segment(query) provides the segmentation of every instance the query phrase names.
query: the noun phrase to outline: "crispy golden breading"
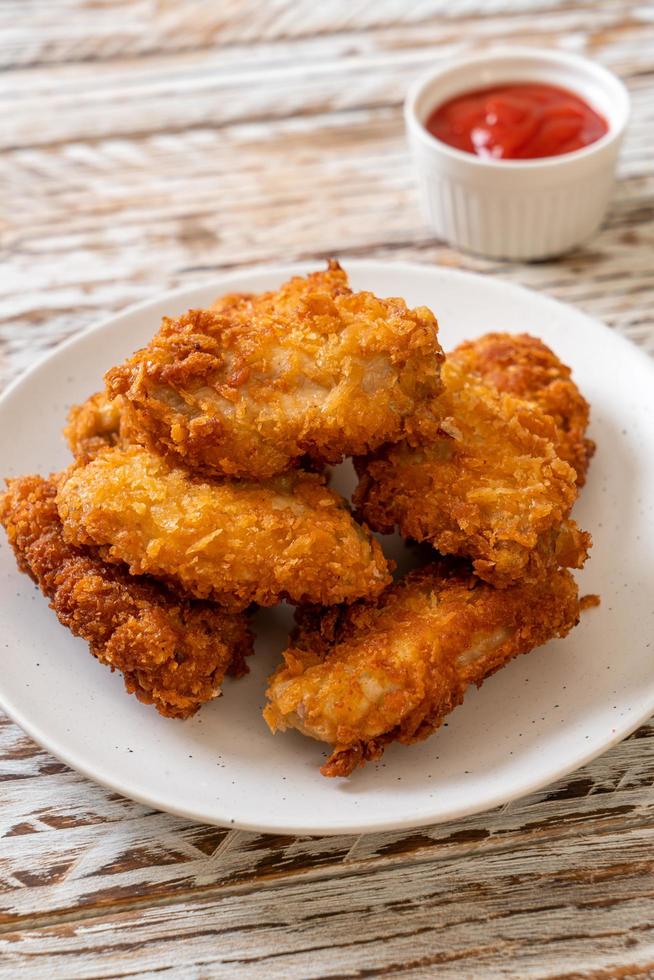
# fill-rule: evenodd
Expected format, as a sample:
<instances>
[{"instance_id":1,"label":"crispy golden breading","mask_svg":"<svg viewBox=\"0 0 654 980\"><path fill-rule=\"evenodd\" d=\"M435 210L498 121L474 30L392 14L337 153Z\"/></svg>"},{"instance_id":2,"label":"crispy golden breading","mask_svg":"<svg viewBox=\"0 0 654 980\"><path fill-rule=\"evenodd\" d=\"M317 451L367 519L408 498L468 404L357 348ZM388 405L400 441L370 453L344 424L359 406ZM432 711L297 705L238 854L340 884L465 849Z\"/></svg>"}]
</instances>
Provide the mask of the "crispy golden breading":
<instances>
[{"instance_id":1,"label":"crispy golden breading","mask_svg":"<svg viewBox=\"0 0 654 980\"><path fill-rule=\"evenodd\" d=\"M589 422L589 405L571 379L571 372L543 342L526 334L518 335L490 333L473 340L464 342L448 355L448 359L455 360L465 371L478 373L486 383L498 390L534 403L555 422L556 430L555 448L558 455L576 470L578 486L583 486L591 458L595 450L595 443L584 436Z\"/></svg>"},{"instance_id":2,"label":"crispy golden breading","mask_svg":"<svg viewBox=\"0 0 654 980\"><path fill-rule=\"evenodd\" d=\"M305 455L319 462L337 462L347 455L367 453L384 443L427 436L437 428L434 401L440 389L440 365L443 355L437 339L437 321L426 307L409 310L402 298L380 299L368 292L352 293L345 272L332 260L326 271L292 279L276 291L254 296L246 294L225 296L209 310L194 310L175 320L166 319L150 344L105 376L110 396L123 395L132 408L132 422L149 448L177 456L191 469L221 476L264 478L290 469Z\"/></svg>"},{"instance_id":3,"label":"crispy golden breading","mask_svg":"<svg viewBox=\"0 0 654 980\"><path fill-rule=\"evenodd\" d=\"M130 415L124 400L121 396L111 399L104 390L94 394L81 404L73 406L69 413L64 435L71 451L78 462L83 463L87 462L103 450L117 445L127 445L135 441L130 421Z\"/></svg>"},{"instance_id":4,"label":"crispy golden breading","mask_svg":"<svg viewBox=\"0 0 654 980\"><path fill-rule=\"evenodd\" d=\"M361 477L353 503L373 530L389 533L398 524L402 536L431 543L439 552L470 558L479 577L502 588L516 581L541 578L549 567L582 567L592 539L567 518L577 495L576 475L572 467L557 456L552 442L556 437L554 421L532 404L491 389L475 375L470 375L455 361L447 360L442 369L444 388L440 403L444 417L438 437L420 448L401 443L356 464Z\"/></svg>"},{"instance_id":5,"label":"crispy golden breading","mask_svg":"<svg viewBox=\"0 0 654 980\"><path fill-rule=\"evenodd\" d=\"M379 758L388 742L412 743L432 734L463 699L467 686L480 683L514 657L567 632L576 624L580 613L576 584L568 571L558 569L541 581L498 590L480 581L466 569L442 561L415 571L386 590L376 604L358 603L346 609L307 612L283 663L271 677L264 716L272 731L294 728L333 747L332 755L321 771L327 776L345 776L367 760Z\"/></svg>"},{"instance_id":6,"label":"crispy golden breading","mask_svg":"<svg viewBox=\"0 0 654 980\"><path fill-rule=\"evenodd\" d=\"M209 308L215 312L225 312L233 309L240 308L244 305L256 300L257 294L246 292L225 294L215 299Z\"/></svg>"},{"instance_id":7,"label":"crispy golden breading","mask_svg":"<svg viewBox=\"0 0 654 980\"><path fill-rule=\"evenodd\" d=\"M194 596L213 599L230 608L243 608L254 602L268 606L287 598L294 602L339 603L378 595L391 579L381 548L368 531L355 523L343 498L325 486L319 475L296 471L258 483L231 480L205 481L142 447L106 449L85 466L72 468L62 481L57 501L67 540L76 545L97 545L106 560L125 562L133 573L148 574L177 584Z\"/></svg>"},{"instance_id":8,"label":"crispy golden breading","mask_svg":"<svg viewBox=\"0 0 654 980\"><path fill-rule=\"evenodd\" d=\"M238 676L247 670L243 658L251 652L252 638L245 616L226 612L211 603L179 598L172 591L151 581L134 579L126 570L103 562L92 549L78 548L65 542L55 502L56 483L34 475L8 481L8 489L0 498L0 517L21 570L29 575L48 598L61 623L88 642L92 653L101 662L123 673L126 689L144 703L154 705L163 716L184 718L193 714L203 703L219 695L226 670Z\"/></svg>"}]
</instances>

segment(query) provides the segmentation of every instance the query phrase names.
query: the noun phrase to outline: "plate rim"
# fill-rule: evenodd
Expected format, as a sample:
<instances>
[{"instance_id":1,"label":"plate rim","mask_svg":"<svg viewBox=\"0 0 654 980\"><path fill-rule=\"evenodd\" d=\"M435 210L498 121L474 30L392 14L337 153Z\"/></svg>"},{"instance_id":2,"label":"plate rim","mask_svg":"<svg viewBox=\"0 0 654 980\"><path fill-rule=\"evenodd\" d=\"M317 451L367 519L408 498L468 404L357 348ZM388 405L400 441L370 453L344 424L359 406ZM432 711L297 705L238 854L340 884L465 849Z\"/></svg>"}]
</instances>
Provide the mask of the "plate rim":
<instances>
[{"instance_id":1,"label":"plate rim","mask_svg":"<svg viewBox=\"0 0 654 980\"><path fill-rule=\"evenodd\" d=\"M290 823L285 818L262 821L231 818L228 814L208 814L192 807L177 806L155 792L144 793L128 779L120 780L86 763L79 753L60 746L57 740L44 731L4 694L0 677L0 709L43 749L84 777L140 804L181 818L225 828L257 833L283 833L300 836L332 836L347 834L406 830L453 821L488 811L539 791L583 767L620 743L654 714L654 685L650 698L642 712L615 727L609 738L564 763L552 766L530 780L524 779L515 790L506 789L485 795L479 802L451 808L447 813L412 812L402 819L367 819L359 821L330 819L329 824ZM230 290L242 281L263 274L279 274L280 278L312 271L322 258L291 262L256 264L217 274L216 280L184 286L153 295L93 323L45 352L31 365L14 379L0 395L0 413L16 390L29 381L49 363L93 334L109 330L118 319L143 312L154 306L203 290ZM536 296L540 302L573 313L589 329L604 331L632 357L636 355L652 374L654 382L654 358L616 330L582 310L544 293L504 279L475 272L413 261L339 256L339 261L348 269L371 274L392 270L409 274L434 275L474 282L481 280L493 289L516 294L523 298Z\"/></svg>"}]
</instances>

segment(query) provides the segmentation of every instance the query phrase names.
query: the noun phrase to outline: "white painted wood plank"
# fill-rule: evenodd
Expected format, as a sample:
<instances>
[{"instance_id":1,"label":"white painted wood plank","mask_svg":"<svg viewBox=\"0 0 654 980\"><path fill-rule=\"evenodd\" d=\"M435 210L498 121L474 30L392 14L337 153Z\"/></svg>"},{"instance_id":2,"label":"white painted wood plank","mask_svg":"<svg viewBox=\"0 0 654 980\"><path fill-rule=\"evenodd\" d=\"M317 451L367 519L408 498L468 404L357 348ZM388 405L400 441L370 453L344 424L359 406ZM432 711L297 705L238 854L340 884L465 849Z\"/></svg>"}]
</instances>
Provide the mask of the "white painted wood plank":
<instances>
[{"instance_id":1,"label":"white painted wood plank","mask_svg":"<svg viewBox=\"0 0 654 980\"><path fill-rule=\"evenodd\" d=\"M146 975L151 971L174 970L178 976L317 977L347 977L405 971L403 975L474 976L543 977L578 967L587 971L619 965L626 974L628 964L654 966L654 929L651 916L654 830L651 826L602 836L517 847L509 854L462 857L443 865L432 863L386 868L314 882L298 882L145 909L120 915L0 935L0 977L59 975L71 978Z\"/></svg>"},{"instance_id":2,"label":"white painted wood plank","mask_svg":"<svg viewBox=\"0 0 654 980\"><path fill-rule=\"evenodd\" d=\"M469 49L496 43L498 39L585 51L623 75L634 75L651 67L647 12L634 5L626 19L623 3L612 3L592 10L575 8L536 19L530 15L500 23L492 18L474 17L461 26L439 17L426 24L353 38L323 37L290 44L283 53L276 49L262 64L258 51L211 48L149 58L118 60L99 72L93 61L44 69L6 72L1 93L8 110L0 136L1 147L41 145L57 142L184 130L195 127L221 127L235 122L358 109L400 103L407 88L418 74L437 62L459 57Z\"/></svg>"},{"instance_id":3,"label":"white painted wood plank","mask_svg":"<svg viewBox=\"0 0 654 980\"><path fill-rule=\"evenodd\" d=\"M486 19L492 23L496 34L502 34L502 19L531 14L535 7L533 0L459 0L455 5L447 0L347 0L330 0L329 4L299 3L295 0L270 0L265 6L256 0L223 0L218 4L195 0L103 0L102 4L65 0L51 0L46 4L14 0L1 0L0 5L0 64L9 65L72 63L148 55L158 51L177 52L217 45L228 51L237 46L256 45L258 52L275 42L315 36L330 38L336 45L340 36L391 28L395 31L403 25ZM539 19L546 20L550 11L595 10L588 4L577 4L568 0L539 0Z\"/></svg>"},{"instance_id":4,"label":"white painted wood plank","mask_svg":"<svg viewBox=\"0 0 654 980\"><path fill-rule=\"evenodd\" d=\"M12 181L18 207L10 213L6 238L8 251L0 286L0 378L5 382L50 346L100 317L173 286L210 280L220 269L238 264L333 254L388 254L449 263L506 276L579 305L649 346L652 325L654 274L650 254L654 228L654 211L648 203L654 187L652 127L648 120L636 128L626 147L631 155L605 230L586 248L558 263L511 266L463 257L434 242L422 221L399 111L385 109L346 118L336 116L294 120L271 126L240 126L219 133L208 131L131 141L118 140L9 154L0 165L0 176ZM646 92L638 92L637 107L645 104Z\"/></svg>"},{"instance_id":5,"label":"white painted wood plank","mask_svg":"<svg viewBox=\"0 0 654 980\"><path fill-rule=\"evenodd\" d=\"M649 727L579 772L538 793L494 811L463 820L410 831L310 839L270 837L201 826L130 803L63 770L59 773L27 773L0 766L3 794L0 846L0 929L11 930L36 919L98 915L108 905L114 914L125 908L170 902L175 897L197 897L208 890L227 890L299 875L313 881L372 868L438 862L443 864L475 854L482 865L490 854L510 864L514 849L529 845L551 847L568 839L572 847L579 838L602 840L604 836L651 826L651 812L654 801L654 727ZM4 742L11 756L17 756L26 741L16 737L8 725Z\"/></svg>"}]
</instances>

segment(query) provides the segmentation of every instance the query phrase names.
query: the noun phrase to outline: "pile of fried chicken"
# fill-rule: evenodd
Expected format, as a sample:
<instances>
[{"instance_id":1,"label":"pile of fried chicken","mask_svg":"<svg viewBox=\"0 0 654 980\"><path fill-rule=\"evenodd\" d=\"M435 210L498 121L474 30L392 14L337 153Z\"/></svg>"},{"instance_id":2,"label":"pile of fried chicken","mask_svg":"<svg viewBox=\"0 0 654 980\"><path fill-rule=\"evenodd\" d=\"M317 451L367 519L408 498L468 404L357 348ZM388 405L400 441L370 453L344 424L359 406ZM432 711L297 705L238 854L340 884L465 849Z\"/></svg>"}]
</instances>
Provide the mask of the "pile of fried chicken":
<instances>
[{"instance_id":1,"label":"pile of fried chicken","mask_svg":"<svg viewBox=\"0 0 654 980\"><path fill-rule=\"evenodd\" d=\"M527 335L489 334L462 344L445 357L439 344L437 320L426 306L410 310L402 299L351 291L344 269L332 260L326 270L292 279L275 292L225 295L210 307L165 320L151 342L105 376L106 389L72 409L65 433L75 461L64 472L8 480L0 515L20 568L37 583L62 623L87 641L95 658L124 674L126 689L167 717L186 718L220 693L225 674L243 675L252 645L249 612L284 601L295 604L297 625L268 689L264 718L273 732L291 728L332 746L323 774L344 777L365 761L379 758L389 742L413 743L435 731L473 683L477 685L513 658L568 632L579 620L581 602L570 569L583 566L591 540L569 517L595 448L585 436L590 411L566 368L542 342ZM396 581L374 532L398 531L405 538L433 546L432 561ZM328 486L328 466L351 456L360 480L351 505Z\"/></svg>"}]
</instances>

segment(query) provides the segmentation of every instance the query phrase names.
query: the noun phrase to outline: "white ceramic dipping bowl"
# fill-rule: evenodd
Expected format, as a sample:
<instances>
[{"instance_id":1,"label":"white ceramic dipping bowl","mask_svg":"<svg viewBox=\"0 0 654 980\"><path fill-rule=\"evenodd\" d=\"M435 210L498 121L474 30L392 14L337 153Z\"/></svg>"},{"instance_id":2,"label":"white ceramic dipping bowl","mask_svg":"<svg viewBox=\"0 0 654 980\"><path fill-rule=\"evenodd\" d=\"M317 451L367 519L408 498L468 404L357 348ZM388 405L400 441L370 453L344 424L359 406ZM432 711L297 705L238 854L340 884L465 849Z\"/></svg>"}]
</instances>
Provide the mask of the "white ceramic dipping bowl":
<instances>
[{"instance_id":1,"label":"white ceramic dipping bowl","mask_svg":"<svg viewBox=\"0 0 654 980\"><path fill-rule=\"evenodd\" d=\"M588 238L600 225L610 199L618 153L629 114L629 96L620 79L590 60L567 53L515 47L490 52L438 67L415 83L405 101L405 121L417 168L427 220L437 236L456 246L488 257L518 260L542 259L563 253ZM424 125L433 108L464 92L509 82L536 82L556 85L573 91L604 116L609 132L587 147L560 156L523 160L496 160L479 157L452 147L431 136Z\"/></svg>"}]
</instances>

